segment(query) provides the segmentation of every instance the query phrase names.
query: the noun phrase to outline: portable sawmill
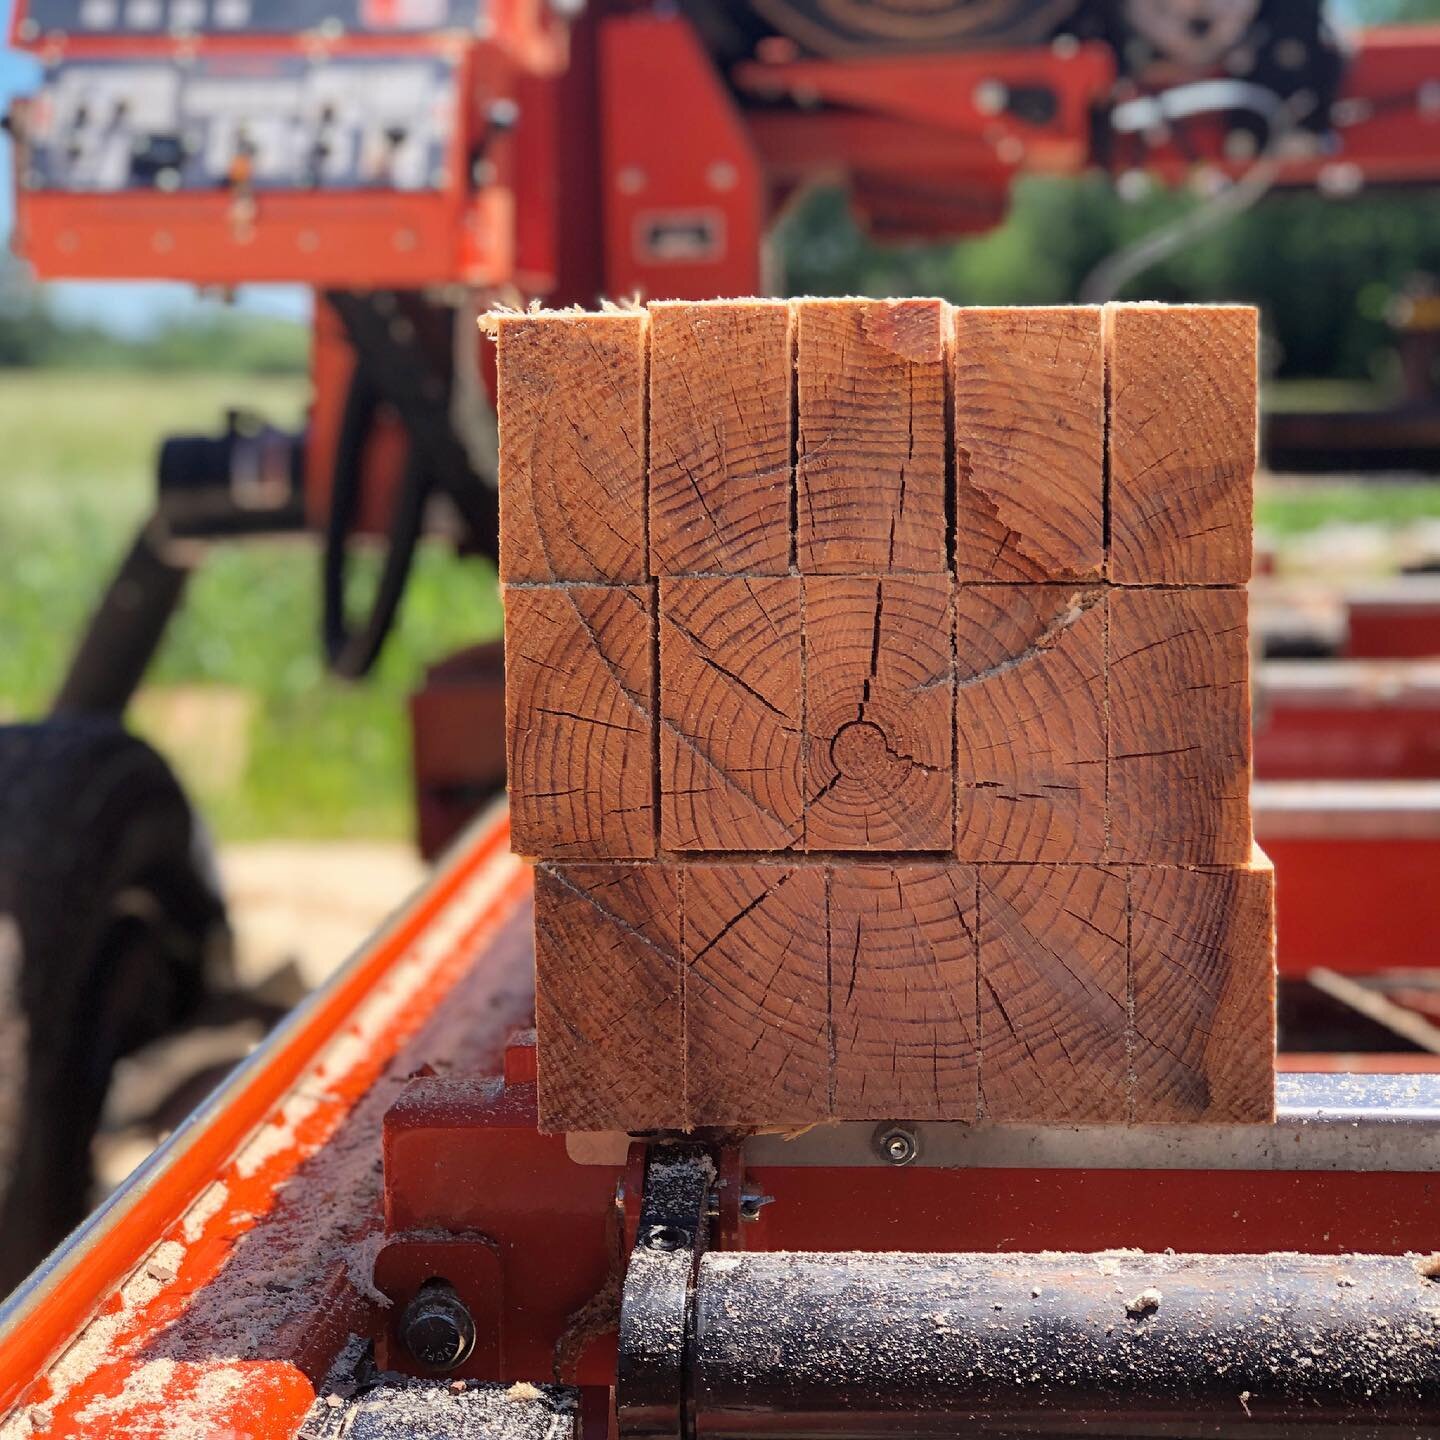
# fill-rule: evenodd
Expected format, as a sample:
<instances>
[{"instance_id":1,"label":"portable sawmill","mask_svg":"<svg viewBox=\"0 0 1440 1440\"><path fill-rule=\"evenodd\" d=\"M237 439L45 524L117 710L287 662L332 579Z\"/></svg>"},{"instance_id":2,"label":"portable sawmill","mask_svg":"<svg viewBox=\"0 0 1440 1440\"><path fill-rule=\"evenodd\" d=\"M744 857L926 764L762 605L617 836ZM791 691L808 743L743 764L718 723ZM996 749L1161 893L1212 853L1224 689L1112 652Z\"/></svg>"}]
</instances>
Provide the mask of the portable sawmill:
<instances>
[{"instance_id":1,"label":"portable sawmill","mask_svg":"<svg viewBox=\"0 0 1440 1440\"><path fill-rule=\"evenodd\" d=\"M435 526L498 563L506 600L505 719L474 655L416 703L422 803L437 845L508 763L510 798L460 833L419 893L21 1284L0 1313L0 1435L488 1436L1440 1434L1440 1077L1277 1072L1275 913L1293 866L1307 936L1367 933L1365 890L1333 881L1365 862L1421 918L1437 827L1411 815L1405 862L1374 841L1377 807L1333 806L1313 833L1285 806L1277 872L1254 844L1247 599L1256 432L1256 317L1244 307L954 308L941 301L717 301L766 292L764 234L814 180L841 176L868 227L889 239L972 233L998 223L1018 174L1140 170L1177 182L1191 170L1329 189L1433 179L1440 32L1372 32L1342 46L1309 4L760 0L746 6L391 0L281 6L264 0L32 0L17 7L13 38L45 61L42 89L15 112L19 246L43 277L300 282L316 290L313 411L301 436L240 417L221 438L175 437L161 453L157 507L80 647L51 722L0 732L5 762L43 801L57 847L72 813L91 816L87 853L121 857L80 891L58 861L45 902L77 918L47 971L34 898L0 872L26 966L65 978L67 1042L84 1068L32 1064L32 1179L6 1196L15 1278L80 1215L73 1182L114 1057L203 991L223 908L197 862L184 797L117 725L206 543L307 528L325 537L326 652L340 674L362 675L385 641L418 537ZM125 931L126 988L106 981L115 894L154 891L157 937ZM345 614L348 549L377 535L391 542L372 614ZM75 1153L46 1172L59 1128Z\"/></svg>"}]
</instances>

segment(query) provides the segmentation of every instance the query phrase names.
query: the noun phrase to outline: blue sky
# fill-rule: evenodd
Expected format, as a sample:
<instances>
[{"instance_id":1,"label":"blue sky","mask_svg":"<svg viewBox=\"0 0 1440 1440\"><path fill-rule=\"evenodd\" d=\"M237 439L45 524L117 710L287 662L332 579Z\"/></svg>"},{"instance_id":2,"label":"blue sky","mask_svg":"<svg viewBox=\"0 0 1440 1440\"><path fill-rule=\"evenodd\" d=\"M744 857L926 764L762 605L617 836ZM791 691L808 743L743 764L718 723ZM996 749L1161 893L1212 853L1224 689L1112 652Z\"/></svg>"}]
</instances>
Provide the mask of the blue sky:
<instances>
[{"instance_id":1,"label":"blue sky","mask_svg":"<svg viewBox=\"0 0 1440 1440\"><path fill-rule=\"evenodd\" d=\"M214 307L216 302L201 299L190 287L178 285L66 283L50 287L56 305L64 314L96 322L125 333L142 334L161 324ZM243 289L237 302L242 308L303 319L308 312L307 292L291 287L269 286ZM32 58L0 45L0 113L8 108L13 95L26 93L34 85L38 70ZM9 141L0 136L0 242L8 245L13 219L12 156ZM8 35L10 6L0 0L0 12Z\"/></svg>"}]
</instances>

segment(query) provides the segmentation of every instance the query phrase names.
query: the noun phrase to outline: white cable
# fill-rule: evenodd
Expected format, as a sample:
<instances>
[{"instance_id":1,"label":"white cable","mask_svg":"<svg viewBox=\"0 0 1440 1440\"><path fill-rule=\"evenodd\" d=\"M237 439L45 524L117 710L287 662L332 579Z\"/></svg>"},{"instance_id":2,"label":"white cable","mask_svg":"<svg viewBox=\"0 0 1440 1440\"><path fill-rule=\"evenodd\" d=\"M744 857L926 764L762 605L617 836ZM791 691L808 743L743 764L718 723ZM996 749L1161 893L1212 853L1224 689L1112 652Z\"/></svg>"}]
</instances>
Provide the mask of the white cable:
<instances>
[{"instance_id":1,"label":"white cable","mask_svg":"<svg viewBox=\"0 0 1440 1440\"><path fill-rule=\"evenodd\" d=\"M1138 275L1251 208L1272 188L1280 172L1284 145L1293 128L1293 119L1284 102L1274 92L1244 81L1210 80L1176 87L1159 95L1125 102L1112 113L1112 125L1122 133L1137 133L1182 118L1215 111L1243 109L1259 115L1269 129L1266 146L1242 177L1198 208L1111 254L1089 273L1080 286L1079 299L1083 304L1102 304L1110 300Z\"/></svg>"}]
</instances>

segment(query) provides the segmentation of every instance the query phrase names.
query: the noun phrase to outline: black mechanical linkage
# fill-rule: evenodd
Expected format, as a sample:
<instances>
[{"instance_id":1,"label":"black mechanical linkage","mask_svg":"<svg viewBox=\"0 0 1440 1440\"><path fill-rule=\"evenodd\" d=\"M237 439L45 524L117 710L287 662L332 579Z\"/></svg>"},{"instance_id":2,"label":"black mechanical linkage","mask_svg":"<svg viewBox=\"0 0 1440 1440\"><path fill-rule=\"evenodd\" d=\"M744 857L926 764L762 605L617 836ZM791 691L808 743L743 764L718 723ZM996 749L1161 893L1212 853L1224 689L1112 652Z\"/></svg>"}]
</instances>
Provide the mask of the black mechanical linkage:
<instances>
[{"instance_id":1,"label":"black mechanical linkage","mask_svg":"<svg viewBox=\"0 0 1440 1440\"><path fill-rule=\"evenodd\" d=\"M172 437L162 445L158 462L158 493L155 513L145 521L88 623L52 707L53 713L121 716L129 704L182 601L191 571L200 561L202 550L189 542L278 534L304 529L300 437L277 431L248 417L232 413L224 435Z\"/></svg>"},{"instance_id":2,"label":"black mechanical linkage","mask_svg":"<svg viewBox=\"0 0 1440 1440\"><path fill-rule=\"evenodd\" d=\"M619 1337L616 1401L619 1434L628 1437L672 1437L691 1433L687 1374L696 1269L707 1243L709 1197L716 1173L710 1157L699 1147L669 1146L651 1148L638 1229L624 1284Z\"/></svg>"},{"instance_id":3,"label":"black mechanical linkage","mask_svg":"<svg viewBox=\"0 0 1440 1440\"><path fill-rule=\"evenodd\" d=\"M105 715L119 717L127 707L183 598L190 572L189 567L170 559L160 527L152 521L143 526L91 617L55 699L51 712L58 715Z\"/></svg>"},{"instance_id":4,"label":"black mechanical linkage","mask_svg":"<svg viewBox=\"0 0 1440 1440\"><path fill-rule=\"evenodd\" d=\"M711 1252L698 1265L689 1389L693 1427L678 1433L703 1437L1018 1434L1214 1436L1341 1433L1348 1437L1440 1435L1440 1286L1414 1257L1265 1255L760 1254ZM627 1285L625 1324L633 1334L644 1322L631 1308L647 1298Z\"/></svg>"},{"instance_id":5,"label":"black mechanical linkage","mask_svg":"<svg viewBox=\"0 0 1440 1440\"><path fill-rule=\"evenodd\" d=\"M349 679L361 678L373 667L395 622L424 524L426 506L433 491L447 494L465 525L469 545L494 559L498 554L498 489L476 473L451 420L453 321L451 312L414 293L361 293L327 292L326 299L340 319L355 353L355 367L338 438L322 568L323 646L332 671ZM373 602L365 619L353 624L346 611L350 538L362 505L364 449L382 405L391 406L406 430L410 449L389 524L388 547Z\"/></svg>"}]
</instances>

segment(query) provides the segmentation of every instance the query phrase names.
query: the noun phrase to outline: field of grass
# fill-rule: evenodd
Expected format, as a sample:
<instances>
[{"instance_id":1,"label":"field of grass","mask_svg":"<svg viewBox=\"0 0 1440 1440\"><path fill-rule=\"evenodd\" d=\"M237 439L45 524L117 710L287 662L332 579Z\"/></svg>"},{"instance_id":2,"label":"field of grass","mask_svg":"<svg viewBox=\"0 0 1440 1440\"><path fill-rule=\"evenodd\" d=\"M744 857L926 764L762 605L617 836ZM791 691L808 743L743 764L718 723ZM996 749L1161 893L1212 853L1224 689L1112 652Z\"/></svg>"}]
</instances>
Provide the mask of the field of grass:
<instances>
[{"instance_id":1,"label":"field of grass","mask_svg":"<svg viewBox=\"0 0 1440 1440\"><path fill-rule=\"evenodd\" d=\"M286 540L217 546L196 576L135 714L137 727L176 763L221 836L399 837L410 832L407 697L428 664L456 647L498 634L500 614L493 569L433 548L420 555L399 626L375 676L354 687L327 677L318 654L318 548L310 542ZM70 645L151 501L155 447L166 433L217 431L226 407L252 408L283 425L298 420L307 398L303 381L206 375L166 376L0 371L0 467L0 718L26 718L42 711L67 662ZM233 725L206 735L207 714L230 715L236 707L208 703L242 697L239 754L217 758L206 750L236 747Z\"/></svg>"},{"instance_id":2,"label":"field of grass","mask_svg":"<svg viewBox=\"0 0 1440 1440\"><path fill-rule=\"evenodd\" d=\"M354 687L327 677L318 655L318 548L306 541L282 541L219 546L197 575L135 713L135 724L174 760L221 836L399 837L410 830L407 698L427 664L456 647L498 634L500 615L493 570L430 548L420 558L401 622L376 676ZM297 421L306 402L303 381L229 376L0 371L0 685L0 719L39 714L60 677L76 633L150 502L155 445L167 433L214 431L226 407L253 407L280 424ZM1284 538L1335 520L1396 525L1440 515L1440 484L1330 485L1277 486L1260 497L1256 517L1269 532Z\"/></svg>"}]
</instances>

